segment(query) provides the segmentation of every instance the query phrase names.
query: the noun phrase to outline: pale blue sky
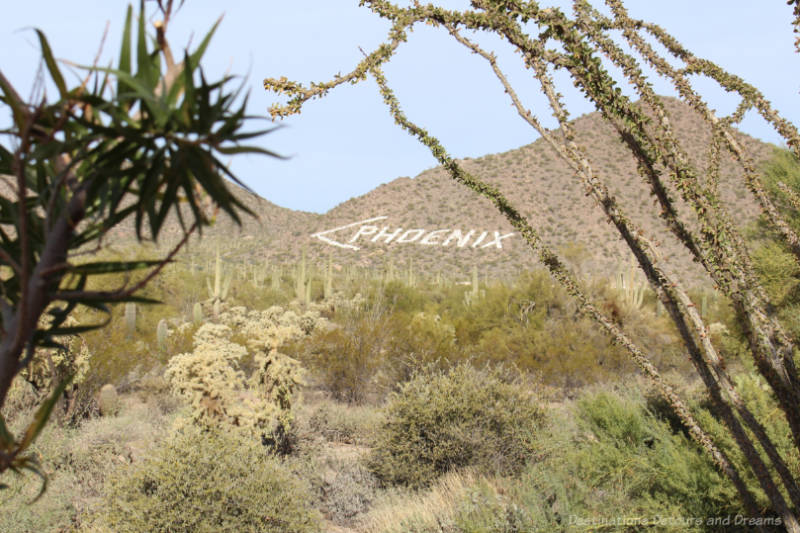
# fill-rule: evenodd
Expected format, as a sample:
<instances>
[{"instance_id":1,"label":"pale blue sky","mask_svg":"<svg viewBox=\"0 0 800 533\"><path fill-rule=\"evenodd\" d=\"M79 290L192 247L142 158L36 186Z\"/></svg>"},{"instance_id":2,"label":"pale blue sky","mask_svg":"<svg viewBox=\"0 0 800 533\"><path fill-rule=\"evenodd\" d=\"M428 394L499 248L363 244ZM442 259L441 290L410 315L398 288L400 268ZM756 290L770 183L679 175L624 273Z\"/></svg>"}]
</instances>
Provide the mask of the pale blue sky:
<instances>
[{"instance_id":1,"label":"pale blue sky","mask_svg":"<svg viewBox=\"0 0 800 533\"><path fill-rule=\"evenodd\" d=\"M321 212L399 176L413 176L436 163L427 151L393 124L372 80L357 86L342 86L325 99L308 105L303 114L284 121L286 127L262 139L263 146L292 157L287 162L249 156L232 160L232 170L262 196L283 207ZM221 13L226 14L203 65L214 76L226 71L249 76L251 113L264 115L273 98L262 89L262 78L283 76L303 82L327 80L335 73L349 71L362 57L358 47L371 50L384 39L388 24L352 0L244 1L189 0L175 18L170 35L174 47L183 47L193 33L195 44ZM531 142L537 137L515 114L487 65L440 30L419 26L385 72L409 115L439 137L456 157L473 157L509 150ZM632 15L659 23L698 55L712 60L760 88L783 115L799 124L800 57L794 52L790 7L783 1L722 0L630 0L626 4ZM0 69L25 92L38 67L38 50L31 26L44 29L57 56L86 64L94 58L107 20L111 25L103 57L116 57L126 2L107 0L6 2L0 22ZM498 40L481 41L494 47L528 104L543 113L547 110L519 62ZM781 140L758 118L748 117L742 129L763 140L777 143ZM737 102L711 85L701 85L716 110L729 113ZM574 117L591 110L577 95L568 80L563 77L560 91L566 94ZM468 0L440 0L445 7L467 8ZM672 94L664 83L654 79L656 89L663 94ZM562 1L542 1L543 5L569 5Z\"/></svg>"}]
</instances>

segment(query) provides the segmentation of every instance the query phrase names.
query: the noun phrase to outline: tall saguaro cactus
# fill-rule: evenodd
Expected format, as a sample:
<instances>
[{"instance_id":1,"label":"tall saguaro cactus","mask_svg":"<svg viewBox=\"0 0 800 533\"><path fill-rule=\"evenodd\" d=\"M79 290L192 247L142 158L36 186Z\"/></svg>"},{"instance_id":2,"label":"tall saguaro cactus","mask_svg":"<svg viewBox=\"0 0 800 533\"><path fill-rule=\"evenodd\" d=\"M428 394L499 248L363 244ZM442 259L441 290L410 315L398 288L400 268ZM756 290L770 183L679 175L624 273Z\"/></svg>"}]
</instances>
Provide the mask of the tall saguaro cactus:
<instances>
[{"instance_id":1,"label":"tall saguaro cactus","mask_svg":"<svg viewBox=\"0 0 800 533\"><path fill-rule=\"evenodd\" d=\"M295 297L303 303L309 303L310 287L310 282L307 276L306 254L306 250L303 249L300 261L296 267L295 280Z\"/></svg>"},{"instance_id":2,"label":"tall saguaro cactus","mask_svg":"<svg viewBox=\"0 0 800 533\"><path fill-rule=\"evenodd\" d=\"M330 300L333 296L333 268L332 257L329 255L326 267L324 283L324 300Z\"/></svg>"},{"instance_id":3,"label":"tall saguaro cactus","mask_svg":"<svg viewBox=\"0 0 800 533\"><path fill-rule=\"evenodd\" d=\"M645 290L645 285L637 280L637 270L635 265L631 264L627 271L620 269L617 273L615 281L616 290L621 294L626 307L630 310L635 310L641 308Z\"/></svg>"},{"instance_id":4,"label":"tall saguaro cactus","mask_svg":"<svg viewBox=\"0 0 800 533\"><path fill-rule=\"evenodd\" d=\"M464 302L465 306L469 307L478 303L478 301L485 292L479 288L479 278L477 265L473 265L470 290L466 291L464 294Z\"/></svg>"},{"instance_id":5,"label":"tall saguaro cactus","mask_svg":"<svg viewBox=\"0 0 800 533\"><path fill-rule=\"evenodd\" d=\"M471 0L471 9L461 11L415 2L406 8L386 0L365 0L361 3L391 24L386 42L367 54L348 74L308 86L282 78L264 80L265 88L288 95L288 103L270 108L275 119L300 112L305 102L323 96L339 86L373 77L395 122L426 146L454 180L488 198L537 254L553 276L576 300L580 311L595 321L622 347L656 387L695 440L734 485L748 513L757 517L761 509L740 468L703 428L687 404L661 374L642 347L585 293L579 282L531 224L499 189L466 171L429 132L406 116L383 72L383 66L391 60L415 24L428 24L445 32L468 51L485 60L522 120L534 129L574 173L574 177L631 250L640 269L675 324L688 353L713 402L714 410L745 459L745 464L788 531L799 533L800 488L797 480L764 427L745 404L711 340L704 318L687 292L687 282L665 266L654 239L628 215L628 207L609 191L610 178L598 170L578 142L552 71L560 69L568 73L575 87L596 107L617 132L632 157L644 185L652 192L663 224L661 230L683 245L717 289L730 300L748 337L751 360L773 392L796 449L800 454L800 375L793 359L799 343L782 325L754 271L748 248L719 192L719 174L723 153L737 163L745 180L736 186L748 190L761 208L765 219L800 264L800 237L769 197L746 149L732 129L752 110L773 126L796 157L800 158L800 131L778 113L757 89L708 60L696 57L660 26L631 18L621 0L606 0L609 16L594 8L588 0L574 0L572 17L556 8L541 8L538 3L509 0ZM644 75L650 68L671 83L683 101L694 109L711 130L708 167L698 167L687 154L673 128L669 112ZM560 129L556 132L546 129L538 117L525 105L492 53L467 36L467 31L491 34L514 49L544 96ZM732 115L718 117L694 85L697 78L707 78L741 99ZM800 34L800 2L794 0L794 30ZM621 87L631 87L639 101L636 105ZM642 297L633 293L632 304Z\"/></svg>"},{"instance_id":6,"label":"tall saguaro cactus","mask_svg":"<svg viewBox=\"0 0 800 533\"><path fill-rule=\"evenodd\" d=\"M206 278L209 297L212 301L213 310L215 317L219 315L222 303L227 299L231 280L231 275L223 276L221 258L219 248L217 248L216 253L215 270L213 287L210 278Z\"/></svg>"},{"instance_id":7,"label":"tall saguaro cactus","mask_svg":"<svg viewBox=\"0 0 800 533\"><path fill-rule=\"evenodd\" d=\"M129 337L134 335L136 328L137 313L136 304L132 302L126 302L124 309L124 316L127 334Z\"/></svg>"}]
</instances>

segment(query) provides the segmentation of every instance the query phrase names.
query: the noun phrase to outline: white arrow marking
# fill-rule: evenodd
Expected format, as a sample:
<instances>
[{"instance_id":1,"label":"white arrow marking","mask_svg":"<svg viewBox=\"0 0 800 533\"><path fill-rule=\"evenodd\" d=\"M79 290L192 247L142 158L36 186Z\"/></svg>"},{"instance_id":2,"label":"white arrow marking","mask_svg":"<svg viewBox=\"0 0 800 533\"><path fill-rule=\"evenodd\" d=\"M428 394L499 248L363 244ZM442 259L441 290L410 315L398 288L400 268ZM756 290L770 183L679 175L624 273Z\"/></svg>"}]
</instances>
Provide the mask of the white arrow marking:
<instances>
[{"instance_id":1,"label":"white arrow marking","mask_svg":"<svg viewBox=\"0 0 800 533\"><path fill-rule=\"evenodd\" d=\"M387 219L389 216L380 216L353 223L316 233L311 235L311 237L317 238L328 244L339 247L355 250L359 250L360 248L354 245L341 243L325 236L326 235L334 232L375 221Z\"/></svg>"}]
</instances>

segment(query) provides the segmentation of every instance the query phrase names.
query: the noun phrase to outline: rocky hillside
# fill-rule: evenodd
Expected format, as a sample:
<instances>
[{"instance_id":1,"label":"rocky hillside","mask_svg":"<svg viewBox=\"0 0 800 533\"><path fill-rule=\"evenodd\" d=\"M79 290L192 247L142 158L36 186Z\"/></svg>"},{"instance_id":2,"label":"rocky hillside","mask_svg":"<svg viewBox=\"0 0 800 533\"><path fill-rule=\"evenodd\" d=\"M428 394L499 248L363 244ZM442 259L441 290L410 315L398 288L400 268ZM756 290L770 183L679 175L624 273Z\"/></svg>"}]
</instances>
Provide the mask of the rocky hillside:
<instances>
[{"instance_id":1,"label":"rocky hillside","mask_svg":"<svg viewBox=\"0 0 800 533\"><path fill-rule=\"evenodd\" d=\"M333 247L313 238L307 241L317 254L333 250L338 260L380 265L390 259L398 265L411 257L420 270L468 273L474 263L482 270L504 275L535 266L537 261L518 235L502 239L500 248L492 243L496 230L502 235L512 232L511 227L487 200L451 180L441 167L426 170L414 179L399 178L364 195L342 203L317 220L311 233L381 216L388 218L368 223L379 228L375 233L361 235L353 242L360 250ZM629 261L630 253L563 161L557 157L542 138L533 143L507 152L463 161L465 168L485 180L496 184L541 233L544 239L585 275L609 276ZM675 240L662 238L664 231L652 196L637 174L634 160L610 125L603 121L599 113L592 113L574 120L578 143L585 146L593 166L618 196L626 212L656 241L660 241L662 254L676 270L695 276L694 265ZM701 169L706 167L710 131L691 108L674 99L665 99L672 123L692 161ZM744 188L741 172L728 160L723 164L720 183L723 199L739 223L746 224L755 219L759 210ZM771 156L772 146L742 134L741 140L758 163ZM456 239L446 242L454 230L476 231L463 247L457 246ZM406 230L418 228L428 230L413 243L398 243ZM325 235L338 237L339 242L357 235L359 226ZM431 230L451 230L432 236L435 246L422 242ZM388 238L398 227L404 230L387 244ZM485 230L488 236L476 247L475 242ZM405 240L413 239L416 234L410 233Z\"/></svg>"},{"instance_id":2,"label":"rocky hillside","mask_svg":"<svg viewBox=\"0 0 800 533\"><path fill-rule=\"evenodd\" d=\"M438 272L466 279L474 264L486 275L508 275L537 266L536 258L504 219L487 200L451 180L440 166L423 172L415 178L400 178L341 204L323 215L289 210L235 187L236 193L260 218L246 217L241 229L224 216L205 234L202 244L193 243L189 252L204 254L219 245L230 261L289 263L297 260L306 248L311 259L321 263L331 256L336 264L384 268L391 263L398 271L412 261L416 272L434 275ZM463 160L465 168L481 178L497 185L551 245L585 276L609 277L630 260L630 254L566 165L541 138L533 143L511 151ZM696 268L677 242L665 235L654 201L636 171L635 162L611 126L604 122L597 112L573 120L578 143L586 147L592 165L617 195L627 214L661 245L662 255L673 268L695 278ZM676 99L664 99L677 135L697 168L706 168L710 130L695 112ZM726 204L742 225L756 218L759 209L745 190L741 173L728 159L722 166L720 189ZM773 147L741 133L741 140L757 163L769 157ZM132 234L129 227L118 236L125 242ZM178 235L178 227L174 224L166 234Z\"/></svg>"}]
</instances>

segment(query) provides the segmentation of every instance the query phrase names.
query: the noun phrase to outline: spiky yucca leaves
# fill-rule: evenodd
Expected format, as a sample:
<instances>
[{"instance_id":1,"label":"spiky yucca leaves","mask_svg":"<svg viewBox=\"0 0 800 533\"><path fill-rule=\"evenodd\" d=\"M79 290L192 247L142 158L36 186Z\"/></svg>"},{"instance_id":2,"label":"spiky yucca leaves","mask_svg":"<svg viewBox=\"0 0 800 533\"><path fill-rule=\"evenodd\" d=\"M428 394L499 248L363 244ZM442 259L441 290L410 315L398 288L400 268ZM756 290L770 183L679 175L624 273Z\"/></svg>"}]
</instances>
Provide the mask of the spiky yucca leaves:
<instances>
[{"instance_id":1,"label":"spiky yucca leaves","mask_svg":"<svg viewBox=\"0 0 800 533\"><path fill-rule=\"evenodd\" d=\"M0 72L0 108L12 121L4 132L7 143L0 145L0 175L6 176L12 193L0 197L0 258L4 271L0 279L3 309L0 319L0 407L17 375L28 365L36 347L56 348L56 337L103 327L108 321L69 327L64 322L80 305L110 315L112 302L149 301L137 295L172 259L194 231L211 223L214 209L220 209L237 221L250 210L228 190L223 174L242 185L219 158L238 153L271 153L265 149L241 144L266 132L243 132L246 103L238 98L239 90L229 90L231 77L207 80L199 65L217 25L206 34L194 51L185 51L181 63L176 63L166 36L173 2L157 2L164 18L155 24L155 36L147 36L145 2L141 0L137 28L133 30L133 9L129 7L123 29L118 68L77 67L86 74L74 82L66 78L44 34L37 29L43 67L36 88L53 87L54 91L35 92L30 102L23 100L12 82ZM127 220L133 223L138 239L157 239L170 215L180 220L181 235L168 253L150 261L76 261L76 254L102 245L109 231ZM46 401L30 426L19 439L11 435L0 418L0 470L27 468L41 473L23 452L40 432L57 398ZM127 273L143 269L147 274L134 284L127 280L107 291L87 290L87 282L110 273ZM135 64L132 42L136 33Z\"/></svg>"}]
</instances>

